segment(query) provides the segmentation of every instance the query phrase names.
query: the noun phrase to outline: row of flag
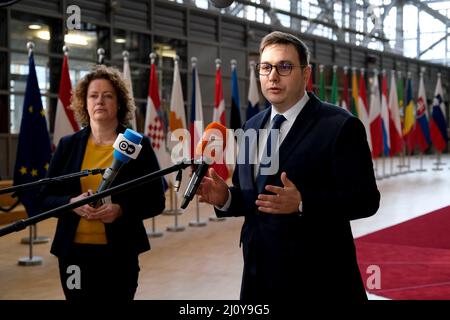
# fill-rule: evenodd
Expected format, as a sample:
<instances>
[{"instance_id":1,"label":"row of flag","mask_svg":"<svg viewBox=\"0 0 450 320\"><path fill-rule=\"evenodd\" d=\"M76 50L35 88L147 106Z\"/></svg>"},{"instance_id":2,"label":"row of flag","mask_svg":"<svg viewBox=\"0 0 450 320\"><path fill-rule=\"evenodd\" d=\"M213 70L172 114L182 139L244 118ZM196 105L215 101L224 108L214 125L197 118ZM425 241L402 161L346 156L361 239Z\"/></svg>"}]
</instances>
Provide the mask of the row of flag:
<instances>
[{"instance_id":1,"label":"row of flag","mask_svg":"<svg viewBox=\"0 0 450 320\"><path fill-rule=\"evenodd\" d=\"M51 144L35 69L33 49L31 43L29 49L29 75L27 81L16 159L14 174L14 185L24 184L44 178L47 172L52 152L62 137L73 133L81 129L70 107L72 89L70 77L67 49L65 51L62 67L55 121L54 136ZM144 134L149 137L161 168L172 165L169 151L166 145L168 136L167 131L173 132L178 129L188 129L185 113L185 107L178 61L175 59L169 118L168 124L163 121L165 119L161 105L155 60L156 55L151 55L151 64L145 121ZM192 96L189 128L192 139L191 146L197 145L203 131L203 107L201 99L201 91L196 62L196 58L192 58ZM222 83L221 67L219 61L216 68L216 78L214 115L212 121L217 121L226 126L225 105ZM236 63L232 64L232 113L229 127L236 129L241 127L241 122ZM252 70L251 88L248 116L252 116L258 112L259 95L254 70ZM30 191L18 195L30 216L37 214L39 209L35 207L35 200L36 192ZM133 95L131 75L127 52L124 52L123 76ZM217 171L225 180L230 176L226 164L214 164ZM136 115L133 114L129 124L136 131ZM191 154L195 154L193 148Z\"/></svg>"},{"instance_id":2,"label":"row of flag","mask_svg":"<svg viewBox=\"0 0 450 320\"><path fill-rule=\"evenodd\" d=\"M418 98L413 100L411 78L408 76L405 101L403 97L403 82L395 78L395 72L391 73L390 89L388 94L387 74L383 72L381 78L381 90L378 79L379 75L375 73L372 80L369 107L367 99L364 74L362 70L358 81L358 75L354 67L351 79L352 94L349 96L350 88L347 73L349 69L344 69L344 83L341 101L338 101L336 66L333 70L332 88L330 102L342 106L361 119L365 126L373 157L394 155L402 152L405 145L408 152L412 152L417 145L423 153L432 143L439 152L444 151L448 138L441 80L438 76L430 118L427 109L425 92L422 75L420 79ZM191 107L188 126L185 113L186 107L184 101L178 60L175 58L168 124L161 107L155 59L157 55L152 55L149 82L144 134L149 137L158 159L161 168L172 166L168 145L168 133L176 130L189 128L191 137L191 146L196 146L203 131L203 107L196 58L192 58L192 80ZM14 185L31 182L45 177L51 156L52 150L34 64L33 50L29 50L29 75L27 81L14 175ZM53 150L61 137L75 132L80 129L70 108L71 86L67 50L64 55L55 121L55 129L53 137ZM239 129L242 123L241 118L236 62L232 60L231 87L231 113L228 128ZM219 122L226 126L225 105L222 82L221 61L217 58L216 65L215 94L213 120ZM253 63L250 69L250 79L248 97L247 120L259 112L259 91ZM37 213L33 205L35 192L19 195L30 216ZM124 51L123 75L133 93L128 54ZM326 100L322 66L320 73L318 93L321 100ZM214 164L217 171L225 180L229 177L229 170L225 164ZM136 130L136 118L134 114L129 125ZM308 91L314 91L311 77L306 87Z\"/></svg>"},{"instance_id":3,"label":"row of flag","mask_svg":"<svg viewBox=\"0 0 450 320\"><path fill-rule=\"evenodd\" d=\"M337 66L333 67L331 94L329 100L325 93L324 66L319 65L319 78L318 95L321 100L328 101L333 104L338 104L359 118L365 126L368 142L374 159L383 156L391 156L405 152L410 155L418 149L420 153L424 153L433 145L437 152L442 153L446 146L448 138L441 75L437 76L434 98L431 106L427 106L427 99L423 77L423 73L420 74L419 89L415 99L413 95L411 73L407 76L405 93L403 80L400 73L396 80L396 71L391 71L389 95L388 91L388 74L384 71L380 75L376 69L370 80L370 106L368 103L365 78L363 68L359 74L359 82L357 68L352 68L351 81L351 97L349 93L350 89L348 72L349 68L344 68L342 99L338 102ZM431 117L428 113L431 109Z\"/></svg>"}]
</instances>

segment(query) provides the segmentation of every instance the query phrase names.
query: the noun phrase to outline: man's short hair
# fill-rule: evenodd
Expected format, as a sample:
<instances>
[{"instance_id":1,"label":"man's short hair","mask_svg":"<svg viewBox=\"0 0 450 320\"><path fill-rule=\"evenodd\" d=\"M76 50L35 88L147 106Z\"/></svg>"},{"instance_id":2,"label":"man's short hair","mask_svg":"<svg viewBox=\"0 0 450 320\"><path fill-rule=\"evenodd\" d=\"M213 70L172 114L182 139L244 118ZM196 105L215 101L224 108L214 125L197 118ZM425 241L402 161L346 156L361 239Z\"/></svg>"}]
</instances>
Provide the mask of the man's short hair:
<instances>
[{"instance_id":1,"label":"man's short hair","mask_svg":"<svg viewBox=\"0 0 450 320\"><path fill-rule=\"evenodd\" d=\"M310 55L308 47L300 39L295 36L291 34L278 31L274 31L264 37L261 41L259 51L261 55L266 47L271 45L278 44L288 45L290 44L294 46L298 53L299 59L301 65L305 66L309 65Z\"/></svg>"}]
</instances>

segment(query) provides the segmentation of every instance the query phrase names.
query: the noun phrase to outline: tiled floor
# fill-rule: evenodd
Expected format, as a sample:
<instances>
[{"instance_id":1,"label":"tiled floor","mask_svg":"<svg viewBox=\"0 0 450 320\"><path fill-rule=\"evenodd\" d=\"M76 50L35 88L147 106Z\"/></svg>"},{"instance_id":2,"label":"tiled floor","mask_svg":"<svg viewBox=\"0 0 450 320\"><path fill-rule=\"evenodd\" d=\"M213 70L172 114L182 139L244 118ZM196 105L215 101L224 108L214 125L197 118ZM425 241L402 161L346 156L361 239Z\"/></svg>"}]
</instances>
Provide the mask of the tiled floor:
<instances>
[{"instance_id":1,"label":"tiled floor","mask_svg":"<svg viewBox=\"0 0 450 320\"><path fill-rule=\"evenodd\" d=\"M174 224L174 217L165 215L157 218L156 228L165 231L162 238L151 238L152 250L142 255L140 260L141 264L140 283L135 299L238 299L242 266L241 250L238 245L238 238L243 218L231 218L221 222L210 222L204 227L189 227L188 222L195 219L195 202L192 202L184 214L179 217L179 224L187 227L183 232L167 232L164 228ZM427 157L423 163L426 172L415 172L378 180L378 185L382 194L380 210L372 217L352 222L353 233L357 237L402 222L433 210L450 205L450 157L444 159L443 171L431 171L435 158ZM56 258L49 254L49 244L35 245L34 254L42 257L44 261L42 266L22 267L17 265L18 258L28 255L28 246L20 244L20 239L28 234L27 230L0 238L0 299L63 299L58 277ZM50 219L38 224L40 235L53 236L55 220ZM200 204L200 218L205 221L213 211L207 206ZM411 165L414 170L419 168L419 158L412 158ZM385 171L390 172L390 161L385 162ZM382 170L381 159L377 164L381 176ZM145 225L151 230L150 219ZM369 295L372 300L380 297Z\"/></svg>"}]
</instances>

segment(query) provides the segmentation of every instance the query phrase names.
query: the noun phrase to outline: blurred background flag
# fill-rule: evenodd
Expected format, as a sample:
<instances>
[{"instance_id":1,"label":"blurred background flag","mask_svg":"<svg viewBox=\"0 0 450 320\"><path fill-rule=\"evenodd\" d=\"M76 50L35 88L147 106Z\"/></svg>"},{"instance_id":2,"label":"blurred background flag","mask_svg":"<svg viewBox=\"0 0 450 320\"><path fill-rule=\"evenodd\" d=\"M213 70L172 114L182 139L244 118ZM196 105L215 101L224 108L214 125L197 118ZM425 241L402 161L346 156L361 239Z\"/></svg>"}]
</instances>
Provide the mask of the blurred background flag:
<instances>
[{"instance_id":1,"label":"blurred background flag","mask_svg":"<svg viewBox=\"0 0 450 320\"><path fill-rule=\"evenodd\" d=\"M132 84L131 73L129 63L129 52L125 50L125 51L122 52L123 58L123 75L124 79L129 87L129 90L131 94L131 96L134 100L133 88ZM136 109L131 115L131 119L129 120L129 124L134 131L137 131L136 116Z\"/></svg>"},{"instance_id":2,"label":"blurred background flag","mask_svg":"<svg viewBox=\"0 0 450 320\"><path fill-rule=\"evenodd\" d=\"M179 56L174 57L174 63L173 82L170 102L169 125L169 131L167 139L168 140L169 150L173 150L173 147L176 143L183 142L183 147L189 147L188 135L185 131L187 128L185 110L185 105L179 68ZM187 170L183 170L182 183L181 190L185 190L187 181L189 181L188 172ZM173 173L170 177L172 185L175 185L176 173ZM170 164L175 164L172 160ZM177 134L174 135L175 130Z\"/></svg>"},{"instance_id":3,"label":"blurred background flag","mask_svg":"<svg viewBox=\"0 0 450 320\"><path fill-rule=\"evenodd\" d=\"M433 144L438 152L440 153L444 150L448 140L447 127L445 117L445 108L443 100L443 92L441 80L441 75L439 72L435 90L432 109L432 116L430 120L430 133Z\"/></svg>"},{"instance_id":4,"label":"blurred background flag","mask_svg":"<svg viewBox=\"0 0 450 320\"><path fill-rule=\"evenodd\" d=\"M356 117L358 117L358 88L357 71L356 67L353 67L352 70L352 93L350 109L351 113Z\"/></svg>"},{"instance_id":5,"label":"blurred background flag","mask_svg":"<svg viewBox=\"0 0 450 320\"><path fill-rule=\"evenodd\" d=\"M324 65L321 64L319 67L319 99L323 101L326 101L325 82L324 75Z\"/></svg>"},{"instance_id":6,"label":"blurred background flag","mask_svg":"<svg viewBox=\"0 0 450 320\"><path fill-rule=\"evenodd\" d=\"M306 90L309 92L313 92L313 69L308 80L307 86ZM312 66L311 67L312 69Z\"/></svg>"},{"instance_id":7,"label":"blurred background flag","mask_svg":"<svg viewBox=\"0 0 450 320\"><path fill-rule=\"evenodd\" d=\"M200 140L203 134L204 127L203 118L203 111L201 93L199 80L198 76L197 65L197 60L196 56L191 58L192 70L192 89L191 104L190 123L191 147L191 157L194 157L196 147Z\"/></svg>"},{"instance_id":8,"label":"blurred background flag","mask_svg":"<svg viewBox=\"0 0 450 320\"><path fill-rule=\"evenodd\" d=\"M181 79L179 69L179 58L177 55L174 61L174 65L173 82L171 94L170 110L169 119L169 131L173 132L178 129L187 129L186 124L185 107L183 94L182 89Z\"/></svg>"},{"instance_id":9,"label":"blurred background flag","mask_svg":"<svg viewBox=\"0 0 450 320\"><path fill-rule=\"evenodd\" d=\"M382 83L381 106L382 129L383 141L383 152L384 156L390 156L390 126L389 121L390 123L389 109L388 100L387 77L386 72L384 69L382 72Z\"/></svg>"},{"instance_id":10,"label":"blurred background flag","mask_svg":"<svg viewBox=\"0 0 450 320\"><path fill-rule=\"evenodd\" d=\"M51 146L47 126L45 114L42 103L41 96L36 73L34 59L32 50L30 50L29 57L29 71L24 100L22 117L18 141L14 174L14 185L18 185L31 182L36 181L45 177L47 172L51 156ZM38 214L39 210L36 200L37 190L31 190L18 193L18 197L26 209L28 215L31 216Z\"/></svg>"},{"instance_id":11,"label":"blurred background flag","mask_svg":"<svg viewBox=\"0 0 450 320\"><path fill-rule=\"evenodd\" d=\"M372 151L372 141L370 127L370 123L368 106L367 102L366 87L365 82L364 71L365 70L361 69L359 82L358 99L358 116L359 118L362 122L363 123L366 130L367 140L370 148Z\"/></svg>"},{"instance_id":12,"label":"blurred background flag","mask_svg":"<svg viewBox=\"0 0 450 320\"><path fill-rule=\"evenodd\" d=\"M161 102L160 102L158 81L155 63L156 54L152 53L150 54L151 62L151 66L148 93L146 116L145 123L145 135L149 137L161 169L167 168L170 164L170 158L167 152L165 142L166 144L163 118L161 117L160 108ZM164 189L166 190L168 185L166 179L163 177Z\"/></svg>"},{"instance_id":13,"label":"blurred background flag","mask_svg":"<svg viewBox=\"0 0 450 320\"><path fill-rule=\"evenodd\" d=\"M420 73L419 88L417 102L416 118L415 133L415 140L418 145L421 152L424 153L428 148L431 144L431 140L430 135L428 119L428 108L427 101L423 79L423 71Z\"/></svg>"},{"instance_id":14,"label":"blurred background flag","mask_svg":"<svg viewBox=\"0 0 450 320\"><path fill-rule=\"evenodd\" d=\"M349 89L348 76L348 68L346 65L343 69L343 91L341 105L342 107L351 112L350 107L349 92L348 94Z\"/></svg>"},{"instance_id":15,"label":"blurred background flag","mask_svg":"<svg viewBox=\"0 0 450 320\"><path fill-rule=\"evenodd\" d=\"M221 72L221 61L220 59L216 59L215 64L216 62L216 66L215 89L215 100L214 105L213 122L215 121L220 123L224 125L226 124L225 109L225 101L223 95L222 77Z\"/></svg>"},{"instance_id":16,"label":"blurred background flag","mask_svg":"<svg viewBox=\"0 0 450 320\"><path fill-rule=\"evenodd\" d=\"M410 73L408 73L407 85L406 96L406 104L404 110L404 116L403 137L405 140L408 153L412 153L414 149L415 145L414 129L415 119L415 105L412 92L412 82Z\"/></svg>"},{"instance_id":17,"label":"blurred background flag","mask_svg":"<svg viewBox=\"0 0 450 320\"><path fill-rule=\"evenodd\" d=\"M337 74L337 66L335 65L334 64L333 69L332 84L332 88L330 102L331 103L335 105L338 103L338 93Z\"/></svg>"},{"instance_id":18,"label":"blurred background flag","mask_svg":"<svg viewBox=\"0 0 450 320\"><path fill-rule=\"evenodd\" d=\"M247 119L248 120L259 112L259 92L258 90L256 77L255 70L255 63L254 61L250 61L250 79L248 97Z\"/></svg>"},{"instance_id":19,"label":"blurred background flag","mask_svg":"<svg viewBox=\"0 0 450 320\"><path fill-rule=\"evenodd\" d=\"M242 127L241 126L240 104L239 93L238 82L236 66L237 65L237 61L233 59L232 61L231 59L231 70L232 81L231 85L232 89L232 97L230 121L230 128L235 130Z\"/></svg>"},{"instance_id":20,"label":"blurred background flag","mask_svg":"<svg viewBox=\"0 0 450 320\"><path fill-rule=\"evenodd\" d=\"M372 142L372 158L376 158L380 156L383 150L383 136L382 129L381 106L381 101L379 84L378 77L378 71L374 69L374 74L372 79L371 94L370 106L369 113L370 129Z\"/></svg>"},{"instance_id":21,"label":"blurred background flag","mask_svg":"<svg viewBox=\"0 0 450 320\"><path fill-rule=\"evenodd\" d=\"M67 135L72 134L80 129L79 125L76 120L73 111L70 107L71 93L72 89L69 72L68 61L68 49L66 46L63 48L64 52L64 57L61 75L57 106L56 111L54 132L53 139L53 145L55 149L59 142L62 137Z\"/></svg>"},{"instance_id":22,"label":"blurred background flag","mask_svg":"<svg viewBox=\"0 0 450 320\"><path fill-rule=\"evenodd\" d=\"M216 59L216 68L215 91L215 96L214 107L213 122L218 122L225 126L226 126L225 111L225 101L223 95L223 91L221 69L221 59ZM228 170L224 156L226 155L223 153L222 161L212 163L212 166L218 174L220 176L225 180L228 178ZM226 137L223 137L223 141L226 141Z\"/></svg>"},{"instance_id":23,"label":"blurred background flag","mask_svg":"<svg viewBox=\"0 0 450 320\"><path fill-rule=\"evenodd\" d=\"M399 103L399 99L397 95L398 91L397 83L395 77L395 71L392 71L391 74L390 91L389 96L389 123L390 145L391 149L390 151L390 155L393 156L403 151L403 143L401 121L400 116Z\"/></svg>"}]
</instances>

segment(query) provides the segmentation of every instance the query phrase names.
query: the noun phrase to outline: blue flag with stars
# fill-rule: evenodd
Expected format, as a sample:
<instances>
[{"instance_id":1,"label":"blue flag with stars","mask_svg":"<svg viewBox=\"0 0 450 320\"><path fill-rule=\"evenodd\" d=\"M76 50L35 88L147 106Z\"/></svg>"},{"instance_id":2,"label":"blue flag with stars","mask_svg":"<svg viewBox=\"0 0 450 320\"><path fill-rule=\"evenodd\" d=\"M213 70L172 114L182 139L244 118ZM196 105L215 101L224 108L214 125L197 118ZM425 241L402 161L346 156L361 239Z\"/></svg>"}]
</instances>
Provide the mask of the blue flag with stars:
<instances>
[{"instance_id":1,"label":"blue flag with stars","mask_svg":"<svg viewBox=\"0 0 450 320\"><path fill-rule=\"evenodd\" d=\"M20 130L17 149L14 176L14 185L19 185L36 181L45 177L47 172L51 156L51 146L46 121L45 112L43 108L35 67L33 52L29 57L29 73L26 86ZM27 210L28 216L32 216L38 214L39 210L36 198L38 190L18 191L18 197Z\"/></svg>"}]
</instances>

